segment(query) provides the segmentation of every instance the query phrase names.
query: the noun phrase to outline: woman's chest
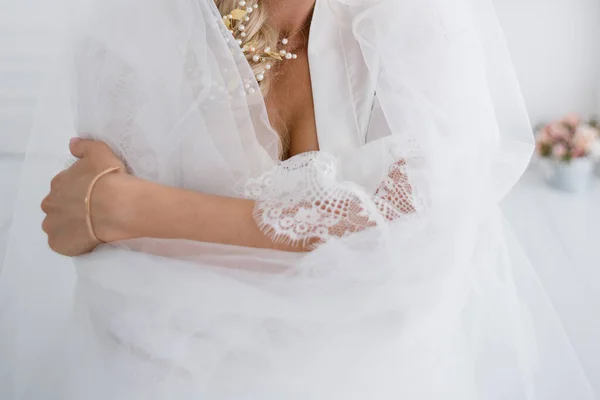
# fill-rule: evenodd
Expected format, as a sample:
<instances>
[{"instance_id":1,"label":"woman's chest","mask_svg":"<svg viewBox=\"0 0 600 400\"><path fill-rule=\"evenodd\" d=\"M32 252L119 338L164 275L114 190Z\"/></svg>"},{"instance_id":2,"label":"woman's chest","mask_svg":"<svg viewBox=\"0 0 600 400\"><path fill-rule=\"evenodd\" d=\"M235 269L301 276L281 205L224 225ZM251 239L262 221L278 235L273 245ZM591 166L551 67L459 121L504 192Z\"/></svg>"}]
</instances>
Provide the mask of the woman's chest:
<instances>
[{"instance_id":1,"label":"woman's chest","mask_svg":"<svg viewBox=\"0 0 600 400\"><path fill-rule=\"evenodd\" d=\"M319 150L317 131L310 73L307 53L298 53L298 59L292 61L276 72L270 89L265 99L267 110L272 127L278 132L282 143L282 157L286 159L304 152Z\"/></svg>"},{"instance_id":2,"label":"woman's chest","mask_svg":"<svg viewBox=\"0 0 600 400\"><path fill-rule=\"evenodd\" d=\"M308 51L298 53L298 59L285 63L285 67L275 73L272 85L265 99L270 122L282 139L284 159L304 152L320 150L334 154L341 154L356 149L369 141L369 132L376 91L376 80L373 71L367 68L362 50L349 31L345 27L320 21L316 27L312 27ZM316 14L314 18L321 18L322 14Z\"/></svg>"}]
</instances>

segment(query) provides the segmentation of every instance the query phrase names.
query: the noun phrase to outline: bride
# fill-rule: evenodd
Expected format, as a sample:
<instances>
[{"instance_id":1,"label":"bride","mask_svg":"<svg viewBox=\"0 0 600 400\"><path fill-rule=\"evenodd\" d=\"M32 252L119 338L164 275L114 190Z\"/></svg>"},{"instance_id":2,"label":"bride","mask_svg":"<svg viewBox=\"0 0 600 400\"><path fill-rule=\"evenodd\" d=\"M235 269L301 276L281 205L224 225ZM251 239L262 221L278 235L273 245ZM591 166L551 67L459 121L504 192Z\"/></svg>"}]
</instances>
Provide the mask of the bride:
<instances>
[{"instance_id":1,"label":"bride","mask_svg":"<svg viewBox=\"0 0 600 400\"><path fill-rule=\"evenodd\" d=\"M590 399L592 391L538 281L502 219L498 203L523 172L532 150L531 129L491 6L487 0L88 0L71 5L67 49L41 98L0 283L0 394L6 399ZM73 164L55 174L69 138ZM49 253L39 228L40 220L50 248L68 258ZM32 211L41 197L43 216Z\"/></svg>"}]
</instances>

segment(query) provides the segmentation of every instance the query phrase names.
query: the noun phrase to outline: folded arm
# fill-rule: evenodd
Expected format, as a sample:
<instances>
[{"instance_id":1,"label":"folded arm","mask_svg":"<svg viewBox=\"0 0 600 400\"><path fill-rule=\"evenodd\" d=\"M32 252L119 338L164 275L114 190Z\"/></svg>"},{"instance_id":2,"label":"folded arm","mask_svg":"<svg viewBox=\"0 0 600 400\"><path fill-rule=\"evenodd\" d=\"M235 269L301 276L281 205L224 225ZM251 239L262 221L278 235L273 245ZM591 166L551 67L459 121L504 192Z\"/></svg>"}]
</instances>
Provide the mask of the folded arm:
<instances>
[{"instance_id":1,"label":"folded arm","mask_svg":"<svg viewBox=\"0 0 600 400\"><path fill-rule=\"evenodd\" d=\"M94 192L94 202L105 204L96 208L101 215L94 216L99 237L107 242L137 237L172 238L259 248L270 248L288 251L305 251L302 245L293 246L275 242L261 232L253 216L255 202L251 200L211 195L161 185L140 179L123 173L108 176L98 183L98 187Z\"/></svg>"},{"instance_id":2,"label":"folded arm","mask_svg":"<svg viewBox=\"0 0 600 400\"><path fill-rule=\"evenodd\" d=\"M127 174L123 164L106 144L96 141L77 139L71 143L71 151L79 160L68 169L57 175L52 182L50 193L42 203L42 209L47 214L42 226L48 235L50 247L58 253L71 256L83 254L92 250L102 241L111 242L144 237L163 239L185 239L193 241L300 252L308 251L332 237L344 237L377 225L377 221L392 222L416 212L412 187L405 169L405 161L401 159L391 165L387 175L380 183L375 193L365 200L365 196L358 196L352 186L347 187L333 178L310 180L317 171L307 171L308 181L303 181L298 190L291 190L292 198L270 198L257 205L255 200L211 195L154 183ZM92 188L89 212L93 232L89 232L85 199L91 184L102 172L116 166L120 171L103 175ZM284 172L271 178L273 182L279 182L283 187L290 176ZM318 169L319 163L309 162L312 156L308 155L300 162ZM371 206L365 207L366 200Z\"/></svg>"},{"instance_id":3,"label":"folded arm","mask_svg":"<svg viewBox=\"0 0 600 400\"><path fill-rule=\"evenodd\" d=\"M81 139L73 139L69 148L78 161L55 177L51 183L51 190L40 206L46 215L41 228L47 233L49 246L58 253L69 256L77 256L91 251L103 241L110 242L145 237L169 239L185 239L194 241L301 252L308 251L310 243L287 244L276 242L262 232L253 217L255 202L251 200L209 195L153 183L127 174L122 162L104 142ZM85 200L91 182L103 171L116 165L121 171L105 175L96 182L90 197L90 213L93 230L97 239L88 231Z\"/></svg>"}]
</instances>

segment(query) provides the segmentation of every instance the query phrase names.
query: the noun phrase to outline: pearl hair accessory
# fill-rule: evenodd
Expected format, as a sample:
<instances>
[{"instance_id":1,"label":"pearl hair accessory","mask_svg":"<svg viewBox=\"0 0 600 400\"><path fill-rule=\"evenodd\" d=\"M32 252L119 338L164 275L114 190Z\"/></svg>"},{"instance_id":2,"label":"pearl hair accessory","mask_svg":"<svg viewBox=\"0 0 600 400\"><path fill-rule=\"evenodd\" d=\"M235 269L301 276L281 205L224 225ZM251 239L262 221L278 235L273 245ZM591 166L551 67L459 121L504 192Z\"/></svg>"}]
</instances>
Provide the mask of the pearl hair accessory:
<instances>
[{"instance_id":1,"label":"pearl hair accessory","mask_svg":"<svg viewBox=\"0 0 600 400\"><path fill-rule=\"evenodd\" d=\"M258 3L251 4L245 0L239 0L237 8L232 11L227 15L222 16L225 25L242 49L245 56L257 64L263 65L264 69L256 73L255 78L259 83L265 79L265 74L273 67L269 60L288 60L297 59L297 55L287 51L285 48L278 50L272 50L269 46L262 49L258 49L246 32L246 23L250 21L251 16L254 10L258 8ZM290 43L288 38L283 38L280 42L282 46L286 46Z\"/></svg>"}]
</instances>

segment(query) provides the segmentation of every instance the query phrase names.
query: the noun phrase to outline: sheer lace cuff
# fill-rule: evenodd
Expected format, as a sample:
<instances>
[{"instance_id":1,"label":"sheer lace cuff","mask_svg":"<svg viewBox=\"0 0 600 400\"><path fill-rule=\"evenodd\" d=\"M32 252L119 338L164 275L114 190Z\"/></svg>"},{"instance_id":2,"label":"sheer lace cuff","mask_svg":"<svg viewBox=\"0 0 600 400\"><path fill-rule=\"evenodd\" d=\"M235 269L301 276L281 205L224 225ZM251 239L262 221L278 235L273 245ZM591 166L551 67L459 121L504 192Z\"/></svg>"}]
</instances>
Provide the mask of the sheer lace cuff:
<instances>
[{"instance_id":1,"label":"sheer lace cuff","mask_svg":"<svg viewBox=\"0 0 600 400\"><path fill-rule=\"evenodd\" d=\"M338 171L338 159L321 151L299 155L280 164L259 177L249 181L245 187L245 197L256 200L255 218L262 231L275 241L291 244L321 244L332 238L341 238L366 229L398 220L416 212L419 204L409 180L405 160L401 159L391 165L386 176L382 179L374 193L367 193L362 187L352 182L340 181Z\"/></svg>"}]
</instances>

